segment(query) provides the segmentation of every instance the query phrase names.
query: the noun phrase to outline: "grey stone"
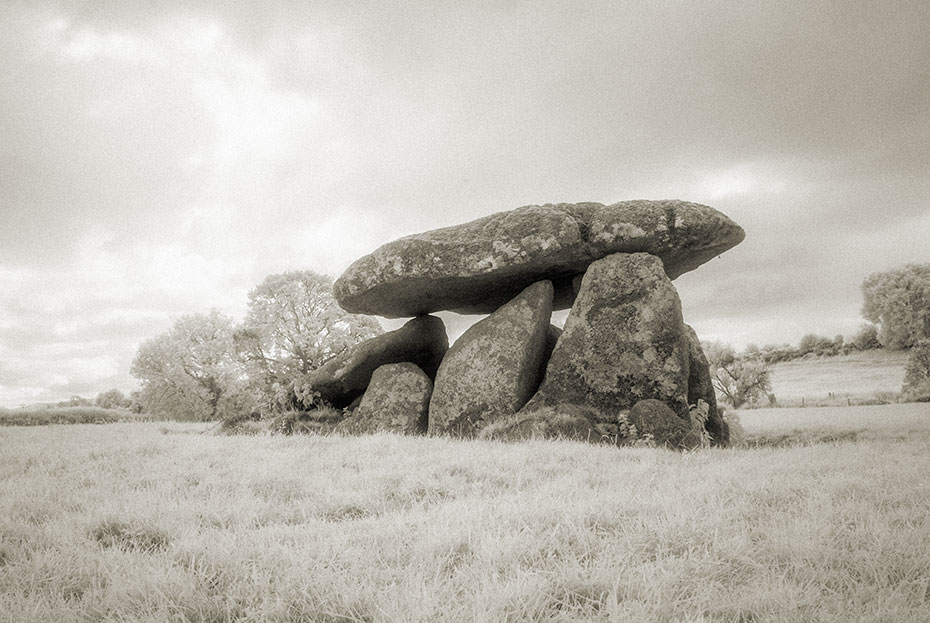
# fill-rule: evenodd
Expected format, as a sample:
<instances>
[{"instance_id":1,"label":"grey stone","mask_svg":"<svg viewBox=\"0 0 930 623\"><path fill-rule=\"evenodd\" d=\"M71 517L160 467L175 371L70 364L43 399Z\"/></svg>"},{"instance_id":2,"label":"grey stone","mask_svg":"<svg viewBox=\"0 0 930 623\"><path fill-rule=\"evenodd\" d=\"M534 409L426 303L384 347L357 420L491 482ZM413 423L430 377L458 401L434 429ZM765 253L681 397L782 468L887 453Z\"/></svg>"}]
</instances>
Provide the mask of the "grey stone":
<instances>
[{"instance_id":1,"label":"grey stone","mask_svg":"<svg viewBox=\"0 0 930 623\"><path fill-rule=\"evenodd\" d=\"M319 392L322 399L338 408L344 408L364 393L375 370L385 364L407 362L414 363L425 372L428 377L434 378L443 357L448 349L448 340L443 322L435 316L420 316L410 320L398 329L375 337L360 343L344 354L334 358L310 374L307 381L312 388Z\"/></svg>"},{"instance_id":2,"label":"grey stone","mask_svg":"<svg viewBox=\"0 0 930 623\"><path fill-rule=\"evenodd\" d=\"M683 422L690 423L688 403L689 353L688 338L684 331L678 294L663 270L661 261L652 254L614 254L591 264L584 278L577 298L549 361L543 382L535 395L521 411L521 420L530 415L543 418L568 406L581 407L592 420L591 437L609 436L616 427L618 415L644 399L657 399L668 405Z\"/></svg>"},{"instance_id":3,"label":"grey stone","mask_svg":"<svg viewBox=\"0 0 930 623\"><path fill-rule=\"evenodd\" d=\"M571 282L593 261L615 253L646 252L660 257L670 279L693 269L739 243L745 237L742 228L717 210L700 204L674 200L656 201L636 200L607 205L588 203L527 206L457 225L401 238L385 245L353 263L334 284L334 294L345 311L393 317L407 317L446 309L462 313L491 313L534 282L548 279L555 286L554 309L568 308L576 297Z\"/></svg>"},{"instance_id":4,"label":"grey stone","mask_svg":"<svg viewBox=\"0 0 930 623\"><path fill-rule=\"evenodd\" d=\"M419 367L411 363L396 363L379 366L375 371L357 409L346 419L337 426L337 430L348 433L359 434L386 431L412 435L425 433L427 429L429 403L433 387L432 381Z\"/></svg>"},{"instance_id":5,"label":"grey stone","mask_svg":"<svg viewBox=\"0 0 930 623\"><path fill-rule=\"evenodd\" d=\"M511 415L521 408L538 388L545 366L547 346L552 328L549 322L551 316L553 288L550 282L542 281L531 285L513 299L465 331L447 353L438 371L430 405L429 434L451 434L470 438L486 425L504 415Z\"/></svg>"},{"instance_id":6,"label":"grey stone","mask_svg":"<svg viewBox=\"0 0 930 623\"><path fill-rule=\"evenodd\" d=\"M672 449L688 450L697 448L701 446L701 436L700 431L694 430L690 422L683 420L664 402L653 399L647 399L638 402L633 406L628 415L629 423L635 425L639 439L646 435L651 435L656 445L668 447Z\"/></svg>"}]
</instances>

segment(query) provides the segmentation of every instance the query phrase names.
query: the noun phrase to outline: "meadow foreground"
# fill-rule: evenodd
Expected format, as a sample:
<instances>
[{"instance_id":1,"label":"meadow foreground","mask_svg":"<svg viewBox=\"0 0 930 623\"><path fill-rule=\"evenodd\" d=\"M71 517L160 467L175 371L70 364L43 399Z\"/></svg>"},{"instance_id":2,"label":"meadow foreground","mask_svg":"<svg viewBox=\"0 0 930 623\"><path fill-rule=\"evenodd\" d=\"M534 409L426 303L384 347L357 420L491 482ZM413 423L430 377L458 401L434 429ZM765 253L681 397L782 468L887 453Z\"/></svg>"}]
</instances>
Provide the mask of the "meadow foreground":
<instances>
[{"instance_id":1,"label":"meadow foreground","mask_svg":"<svg viewBox=\"0 0 930 623\"><path fill-rule=\"evenodd\" d=\"M148 423L0 428L0 621L559 621L927 621L930 615L930 408L926 404L855 408L758 410L741 414L752 448L679 453L649 448L624 449L554 441L513 444L380 435L364 437L222 437L203 433L203 425Z\"/></svg>"}]
</instances>

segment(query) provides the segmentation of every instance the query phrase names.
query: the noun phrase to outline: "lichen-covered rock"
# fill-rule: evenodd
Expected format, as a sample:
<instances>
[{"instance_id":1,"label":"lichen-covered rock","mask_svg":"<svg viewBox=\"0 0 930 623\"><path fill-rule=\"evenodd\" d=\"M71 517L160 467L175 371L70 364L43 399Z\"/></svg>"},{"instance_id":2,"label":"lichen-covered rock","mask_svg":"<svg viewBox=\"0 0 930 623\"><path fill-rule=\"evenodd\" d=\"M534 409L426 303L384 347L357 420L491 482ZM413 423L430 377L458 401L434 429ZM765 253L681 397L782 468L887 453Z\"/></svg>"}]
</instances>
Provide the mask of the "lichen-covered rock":
<instances>
[{"instance_id":1,"label":"lichen-covered rock","mask_svg":"<svg viewBox=\"0 0 930 623\"><path fill-rule=\"evenodd\" d=\"M338 408L344 408L364 393L375 370L384 364L407 362L414 363L430 377L434 378L443 357L448 349L448 339L443 322L435 316L420 316L410 320L398 329L375 337L358 344L346 353L331 360L312 373L307 382L327 402Z\"/></svg>"},{"instance_id":2,"label":"lichen-covered rock","mask_svg":"<svg viewBox=\"0 0 930 623\"><path fill-rule=\"evenodd\" d=\"M705 401L708 405L708 414L704 427L711 437L712 445L724 447L729 445L729 433L728 426L719 412L708 362L701 346L699 338L691 326L685 324L685 332L689 340L689 364L688 401L690 405L698 405L699 400Z\"/></svg>"},{"instance_id":3,"label":"lichen-covered rock","mask_svg":"<svg viewBox=\"0 0 930 623\"><path fill-rule=\"evenodd\" d=\"M568 308L576 296L571 283L593 261L614 253L646 252L660 257L670 279L691 270L739 243L745 237L742 228L717 210L703 205L680 201L637 201L622 202L607 206L597 203L562 204L524 207L491 215L471 222L401 238L383 246L352 264L334 284L334 294L345 311L403 318L446 309L462 313L491 313L535 281L548 280L555 286L554 309Z\"/></svg>"},{"instance_id":4,"label":"lichen-covered rock","mask_svg":"<svg viewBox=\"0 0 930 623\"><path fill-rule=\"evenodd\" d=\"M502 416L512 414L522 407L538 388L545 366L546 348L550 335L553 288L551 282L543 281L531 285L510 301L465 331L446 354L436 376L435 387L430 404L429 434L449 434L466 437L474 436L480 429Z\"/></svg>"},{"instance_id":5,"label":"lichen-covered rock","mask_svg":"<svg viewBox=\"0 0 930 623\"><path fill-rule=\"evenodd\" d=\"M354 434L362 434L384 431L415 435L425 433L427 429L429 403L433 387L432 381L419 367L411 363L384 364L375 370L358 408L335 428L339 431Z\"/></svg>"},{"instance_id":6,"label":"lichen-covered rock","mask_svg":"<svg viewBox=\"0 0 930 623\"><path fill-rule=\"evenodd\" d=\"M646 399L636 403L629 412L628 417L629 423L636 427L638 438L642 439L646 435L651 436L657 446L663 446L673 449L688 450L697 448L702 445L702 437L699 431L694 429L689 421L683 420L664 402L653 399Z\"/></svg>"},{"instance_id":7,"label":"lichen-covered rock","mask_svg":"<svg viewBox=\"0 0 930 623\"><path fill-rule=\"evenodd\" d=\"M610 435L616 427L618 415L644 399L657 399L667 404L678 417L689 423L688 396L689 346L682 319L680 302L676 290L664 272L661 260L652 254L614 254L592 263L585 275L577 298L548 364L544 379L538 391L520 413L544 416L553 408L556 412L568 405L582 407L594 415L592 436Z\"/></svg>"}]
</instances>

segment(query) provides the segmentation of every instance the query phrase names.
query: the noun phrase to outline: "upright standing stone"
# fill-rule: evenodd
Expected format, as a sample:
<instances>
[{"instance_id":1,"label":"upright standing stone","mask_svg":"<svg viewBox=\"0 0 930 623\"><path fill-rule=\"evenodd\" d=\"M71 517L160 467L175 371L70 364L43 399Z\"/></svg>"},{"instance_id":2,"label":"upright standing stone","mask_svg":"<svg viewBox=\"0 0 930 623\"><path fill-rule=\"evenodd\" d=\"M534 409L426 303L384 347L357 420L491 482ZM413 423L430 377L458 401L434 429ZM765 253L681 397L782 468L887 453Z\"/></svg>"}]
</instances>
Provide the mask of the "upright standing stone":
<instances>
[{"instance_id":1,"label":"upright standing stone","mask_svg":"<svg viewBox=\"0 0 930 623\"><path fill-rule=\"evenodd\" d=\"M352 433L371 433L379 431L386 431L412 435L425 433L427 429L429 403L433 385L428 376L417 366L411 363L385 364L376 369L356 411L337 426L337 430Z\"/></svg>"},{"instance_id":2,"label":"upright standing stone","mask_svg":"<svg viewBox=\"0 0 930 623\"><path fill-rule=\"evenodd\" d=\"M644 253L612 255L591 264L584 277L577 297L550 359L541 388L515 418L504 420L490 432L491 436L508 438L507 422L513 422L517 437L524 437L526 431L558 433L558 429L530 421L535 418L569 417L573 420L562 425L574 437L582 436L582 420L589 419L589 437L609 436L616 430L617 418L643 399L657 399L668 405L677 416L688 422L689 343L683 327L680 300L658 257Z\"/></svg>"},{"instance_id":3,"label":"upright standing stone","mask_svg":"<svg viewBox=\"0 0 930 623\"><path fill-rule=\"evenodd\" d=\"M511 415L523 406L539 386L545 366L546 347L551 333L550 320L552 308L553 287L549 281L541 281L530 286L509 302L465 331L445 356L437 374L430 406L429 429L430 434L448 433L469 438L491 422L505 415Z\"/></svg>"}]
</instances>

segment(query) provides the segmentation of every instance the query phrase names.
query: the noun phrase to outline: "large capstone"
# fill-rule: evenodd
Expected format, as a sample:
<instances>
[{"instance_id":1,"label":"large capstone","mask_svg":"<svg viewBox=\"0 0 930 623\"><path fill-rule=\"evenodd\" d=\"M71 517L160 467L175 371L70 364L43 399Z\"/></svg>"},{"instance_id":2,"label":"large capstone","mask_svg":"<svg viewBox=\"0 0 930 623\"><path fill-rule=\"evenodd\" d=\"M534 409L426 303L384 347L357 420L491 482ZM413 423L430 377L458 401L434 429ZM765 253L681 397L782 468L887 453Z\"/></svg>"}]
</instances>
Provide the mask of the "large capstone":
<instances>
[{"instance_id":1,"label":"large capstone","mask_svg":"<svg viewBox=\"0 0 930 623\"><path fill-rule=\"evenodd\" d=\"M556 338L549 323L552 309L553 286L549 281L534 284L490 315L473 325L453 344L439 368L430 405L429 434L448 434L470 437L501 416L513 414L522 407L538 388L546 364L547 344Z\"/></svg>"},{"instance_id":2,"label":"large capstone","mask_svg":"<svg viewBox=\"0 0 930 623\"><path fill-rule=\"evenodd\" d=\"M336 427L337 431L358 434L385 431L403 434L423 434L427 431L428 410L433 384L429 377L417 366L411 363L385 364L376 369L357 409Z\"/></svg>"},{"instance_id":3,"label":"large capstone","mask_svg":"<svg viewBox=\"0 0 930 623\"><path fill-rule=\"evenodd\" d=\"M385 245L353 263L333 285L338 302L346 311L392 317L408 317L446 309L467 314L489 314L535 282L549 279L554 285L554 309L568 309L576 296L571 283L594 261L615 253L647 252L661 258L666 275L673 279L735 246L745 237L742 228L720 212L708 206L675 200L659 201L636 200L606 206L598 203L561 204L523 207L459 225L404 237Z\"/></svg>"},{"instance_id":4,"label":"large capstone","mask_svg":"<svg viewBox=\"0 0 930 623\"><path fill-rule=\"evenodd\" d=\"M534 418L546 420L556 414L570 415L575 420L571 425L574 436L580 436L580 419L589 418L591 430L588 438L615 437L618 433L618 416L629 411L639 401L652 398L663 402L685 423L690 423L688 403L689 341L684 329L679 298L658 257L644 253L612 255L592 263L584 277L576 300L549 361L544 379L538 391L516 417L504 420L493 431L495 437L508 438L506 421L513 421L518 438L527 430L549 430L551 426L530 422Z\"/></svg>"},{"instance_id":5,"label":"large capstone","mask_svg":"<svg viewBox=\"0 0 930 623\"><path fill-rule=\"evenodd\" d=\"M414 363L432 379L435 375L449 345L443 321L435 316L419 316L405 323L401 328L375 337L358 344L344 354L334 358L310 374L306 382L320 394L320 398L338 408L347 407L365 392L374 371L384 364L407 362Z\"/></svg>"}]
</instances>

